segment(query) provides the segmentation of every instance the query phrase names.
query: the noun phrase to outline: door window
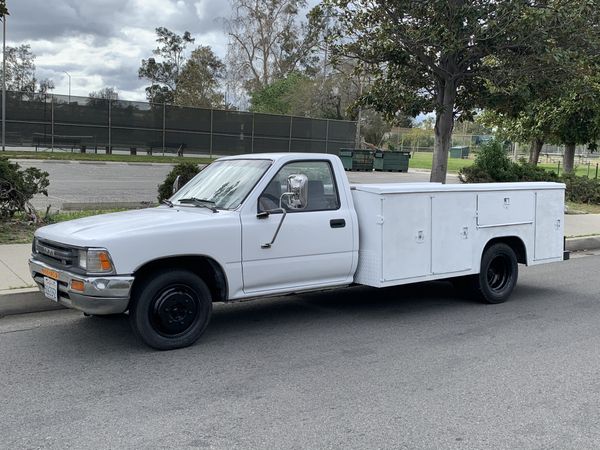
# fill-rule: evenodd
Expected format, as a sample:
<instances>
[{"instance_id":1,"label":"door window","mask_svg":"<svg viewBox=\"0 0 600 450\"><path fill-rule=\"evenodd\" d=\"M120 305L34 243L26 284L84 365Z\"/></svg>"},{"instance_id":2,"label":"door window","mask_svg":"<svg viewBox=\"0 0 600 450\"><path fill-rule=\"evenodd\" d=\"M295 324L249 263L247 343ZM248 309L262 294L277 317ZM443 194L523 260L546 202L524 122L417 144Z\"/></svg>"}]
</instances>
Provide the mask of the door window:
<instances>
[{"instance_id":1,"label":"door window","mask_svg":"<svg viewBox=\"0 0 600 450\"><path fill-rule=\"evenodd\" d=\"M288 208L286 202L286 197L283 197L282 206L288 212L301 212L334 210L339 209L340 205L337 189L330 164L326 161L299 161L286 164L280 169L260 196L258 202L258 212L272 210L278 208L282 194L286 192L287 188L287 180L290 175L295 174L303 174L307 176L308 180L308 200L306 208L302 210L293 210Z\"/></svg>"}]
</instances>

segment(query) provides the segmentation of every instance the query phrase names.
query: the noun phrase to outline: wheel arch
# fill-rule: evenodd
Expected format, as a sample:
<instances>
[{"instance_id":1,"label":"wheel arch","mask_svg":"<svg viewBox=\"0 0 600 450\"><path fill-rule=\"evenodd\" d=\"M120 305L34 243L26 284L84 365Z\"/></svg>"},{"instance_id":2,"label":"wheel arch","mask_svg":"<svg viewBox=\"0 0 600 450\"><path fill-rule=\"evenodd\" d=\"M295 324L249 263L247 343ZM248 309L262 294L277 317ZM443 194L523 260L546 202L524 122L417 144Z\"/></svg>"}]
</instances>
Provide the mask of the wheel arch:
<instances>
[{"instance_id":1,"label":"wheel arch","mask_svg":"<svg viewBox=\"0 0 600 450\"><path fill-rule=\"evenodd\" d=\"M175 268L188 270L202 278L210 290L213 302L225 302L228 298L228 284L225 272L219 263L212 258L204 255L175 255L156 259L146 262L134 271L134 282L132 290L138 288L144 279L151 273L165 269L171 269Z\"/></svg>"},{"instance_id":2,"label":"wheel arch","mask_svg":"<svg viewBox=\"0 0 600 450\"><path fill-rule=\"evenodd\" d=\"M527 264L527 249L525 244L521 238L513 235L514 236L508 236L496 237L489 240L484 247L481 253L482 258L488 248L495 244L499 243L503 243L507 245L514 251L517 258L517 262L523 264Z\"/></svg>"}]
</instances>

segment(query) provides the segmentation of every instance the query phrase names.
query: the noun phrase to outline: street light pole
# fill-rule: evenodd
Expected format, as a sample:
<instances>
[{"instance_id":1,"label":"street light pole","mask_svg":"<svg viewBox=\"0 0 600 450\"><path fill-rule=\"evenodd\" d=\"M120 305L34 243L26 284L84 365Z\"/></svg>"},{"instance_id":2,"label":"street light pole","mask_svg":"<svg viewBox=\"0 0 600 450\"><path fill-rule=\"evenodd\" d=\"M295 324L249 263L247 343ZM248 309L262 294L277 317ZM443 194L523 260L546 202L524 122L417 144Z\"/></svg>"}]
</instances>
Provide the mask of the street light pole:
<instances>
[{"instance_id":1,"label":"street light pole","mask_svg":"<svg viewBox=\"0 0 600 450\"><path fill-rule=\"evenodd\" d=\"M71 76L68 72L64 71L63 71L68 77L68 101L70 105L71 89Z\"/></svg>"},{"instance_id":2,"label":"street light pole","mask_svg":"<svg viewBox=\"0 0 600 450\"><path fill-rule=\"evenodd\" d=\"M2 17L3 27L3 50L2 73L2 151L5 151L6 120L5 115L6 117L6 15Z\"/></svg>"}]
</instances>

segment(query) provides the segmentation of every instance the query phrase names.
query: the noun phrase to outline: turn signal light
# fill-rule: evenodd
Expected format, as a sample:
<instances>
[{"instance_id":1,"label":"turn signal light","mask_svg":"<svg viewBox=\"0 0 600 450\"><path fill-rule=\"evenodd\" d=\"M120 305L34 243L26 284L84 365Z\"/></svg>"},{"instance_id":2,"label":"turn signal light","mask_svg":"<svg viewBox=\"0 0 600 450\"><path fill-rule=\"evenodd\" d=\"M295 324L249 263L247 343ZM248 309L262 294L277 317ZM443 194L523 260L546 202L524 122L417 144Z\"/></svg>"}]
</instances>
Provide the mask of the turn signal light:
<instances>
[{"instance_id":1,"label":"turn signal light","mask_svg":"<svg viewBox=\"0 0 600 450\"><path fill-rule=\"evenodd\" d=\"M102 251L98 253L98 256L102 270L105 271L111 271L112 269L112 265L109 257L107 252Z\"/></svg>"},{"instance_id":2,"label":"turn signal light","mask_svg":"<svg viewBox=\"0 0 600 450\"><path fill-rule=\"evenodd\" d=\"M71 290L82 292L84 291L84 283L82 280L72 279L71 282Z\"/></svg>"}]
</instances>

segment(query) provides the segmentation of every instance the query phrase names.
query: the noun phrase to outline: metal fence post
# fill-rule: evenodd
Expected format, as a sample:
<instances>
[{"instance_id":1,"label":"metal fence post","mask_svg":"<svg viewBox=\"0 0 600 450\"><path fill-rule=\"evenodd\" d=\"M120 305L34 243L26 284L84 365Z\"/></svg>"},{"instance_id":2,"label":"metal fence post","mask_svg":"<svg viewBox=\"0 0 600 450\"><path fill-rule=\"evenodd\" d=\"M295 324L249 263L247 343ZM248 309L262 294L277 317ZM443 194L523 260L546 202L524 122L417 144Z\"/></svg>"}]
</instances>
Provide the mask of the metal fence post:
<instances>
[{"instance_id":1,"label":"metal fence post","mask_svg":"<svg viewBox=\"0 0 600 450\"><path fill-rule=\"evenodd\" d=\"M162 154L164 157L165 153L166 133L166 103L163 103L163 110L162 139Z\"/></svg>"},{"instance_id":2,"label":"metal fence post","mask_svg":"<svg viewBox=\"0 0 600 450\"><path fill-rule=\"evenodd\" d=\"M288 151L289 152L291 152L292 134L293 116L290 116L289 134Z\"/></svg>"},{"instance_id":3,"label":"metal fence post","mask_svg":"<svg viewBox=\"0 0 600 450\"><path fill-rule=\"evenodd\" d=\"M212 159L213 149L213 133L214 109L211 108L210 113L210 130L209 149L209 155L210 159Z\"/></svg>"},{"instance_id":4,"label":"metal fence post","mask_svg":"<svg viewBox=\"0 0 600 450\"><path fill-rule=\"evenodd\" d=\"M53 152L54 146L54 95L51 95L51 152Z\"/></svg>"},{"instance_id":5,"label":"metal fence post","mask_svg":"<svg viewBox=\"0 0 600 450\"><path fill-rule=\"evenodd\" d=\"M112 98L109 98L108 109L108 147L106 153L112 154L112 140L111 131L112 111Z\"/></svg>"},{"instance_id":6,"label":"metal fence post","mask_svg":"<svg viewBox=\"0 0 600 450\"><path fill-rule=\"evenodd\" d=\"M328 118L326 121L326 126L325 147L325 153L328 153L329 135L329 131L330 121Z\"/></svg>"},{"instance_id":7,"label":"metal fence post","mask_svg":"<svg viewBox=\"0 0 600 450\"><path fill-rule=\"evenodd\" d=\"M252 121L251 140L251 153L255 152L254 151L254 144L255 126L255 115L256 114L252 113Z\"/></svg>"}]
</instances>

